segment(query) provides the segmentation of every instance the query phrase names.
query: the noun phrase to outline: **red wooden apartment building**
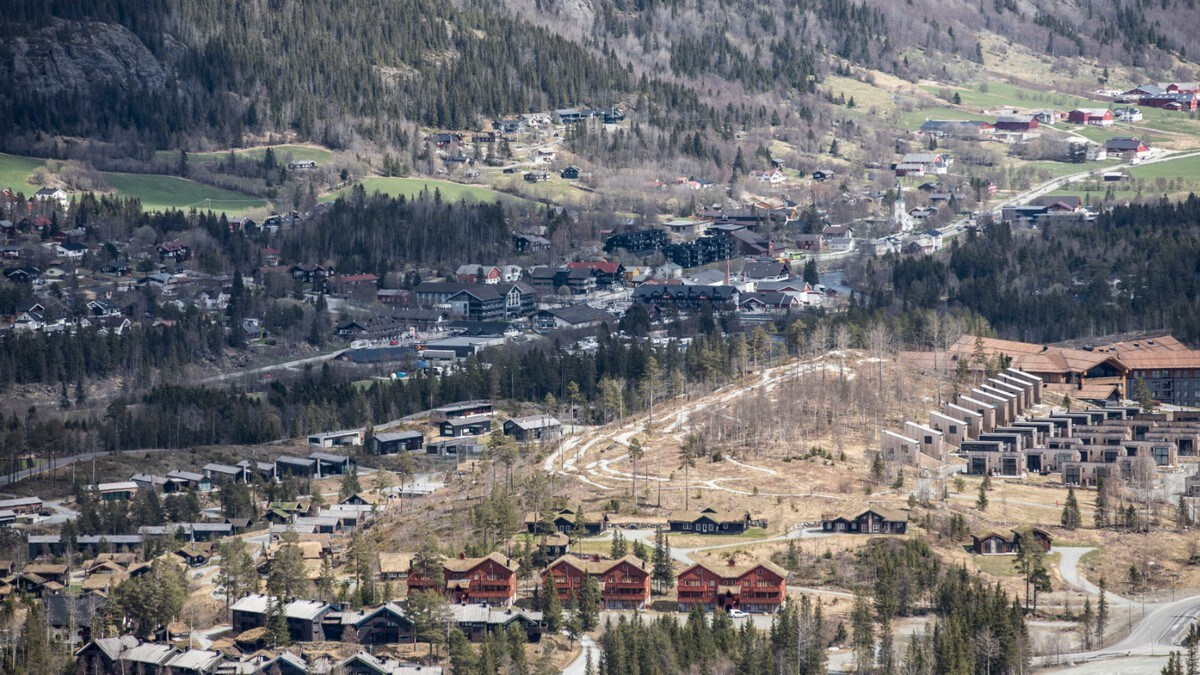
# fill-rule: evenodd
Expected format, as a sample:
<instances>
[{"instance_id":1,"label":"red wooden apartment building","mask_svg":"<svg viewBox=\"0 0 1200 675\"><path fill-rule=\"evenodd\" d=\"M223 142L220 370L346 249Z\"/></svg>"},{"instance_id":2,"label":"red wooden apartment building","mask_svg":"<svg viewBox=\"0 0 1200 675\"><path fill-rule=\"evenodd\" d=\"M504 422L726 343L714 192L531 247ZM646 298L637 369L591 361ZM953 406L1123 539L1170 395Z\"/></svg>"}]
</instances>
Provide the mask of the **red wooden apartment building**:
<instances>
[{"instance_id":1,"label":"red wooden apartment building","mask_svg":"<svg viewBox=\"0 0 1200 675\"><path fill-rule=\"evenodd\" d=\"M720 608L724 610L739 609L748 612L772 613L779 610L786 598L786 580L789 573L783 568L768 561L740 565L731 560L727 565L697 563L680 573L677 579L678 604L680 611L688 611L696 605L708 611Z\"/></svg>"},{"instance_id":2,"label":"red wooden apartment building","mask_svg":"<svg viewBox=\"0 0 1200 675\"><path fill-rule=\"evenodd\" d=\"M483 558L468 558L461 554L457 557L443 561L444 584L441 588L453 602L470 604L483 603L499 606L510 606L516 597L518 563L498 553L493 553ZM407 581L408 591L434 589L434 584L414 570L410 569Z\"/></svg>"},{"instance_id":3,"label":"red wooden apartment building","mask_svg":"<svg viewBox=\"0 0 1200 675\"><path fill-rule=\"evenodd\" d=\"M605 609L643 609L650 600L651 590L651 576L643 561L630 554L617 560L603 559L585 559L569 554L560 557L548 566L547 573L552 575L559 598L565 602L570 599L572 593L579 593L587 576L596 577L601 589L602 602Z\"/></svg>"}]
</instances>

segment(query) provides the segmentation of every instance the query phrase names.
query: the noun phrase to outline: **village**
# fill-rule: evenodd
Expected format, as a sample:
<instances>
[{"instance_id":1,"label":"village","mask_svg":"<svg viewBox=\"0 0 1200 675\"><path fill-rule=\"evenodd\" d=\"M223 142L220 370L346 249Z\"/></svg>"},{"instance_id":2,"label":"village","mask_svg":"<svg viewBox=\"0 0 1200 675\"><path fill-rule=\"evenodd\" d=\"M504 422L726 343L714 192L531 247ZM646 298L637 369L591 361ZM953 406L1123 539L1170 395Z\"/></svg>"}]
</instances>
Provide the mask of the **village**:
<instances>
[{"instance_id":1,"label":"village","mask_svg":"<svg viewBox=\"0 0 1200 675\"><path fill-rule=\"evenodd\" d=\"M1077 348L1034 345L964 335L939 351L904 353L886 365L920 381L918 392L943 391L943 406L914 422L920 403L899 405L870 431L852 419L872 416L868 391L877 365L857 354L836 353L765 369L733 390L690 401L663 401L654 422L621 420L601 429L563 423L548 412L511 418L488 401L466 401L385 425L312 434L281 454L130 474L128 480L101 482L51 506L34 495L0 502L2 523L28 533L22 558L5 562L0 593L41 599L50 625L89 673L148 667L173 672L266 672L341 667L353 672L438 672L436 665L416 665L433 645L426 608L413 603L414 592L445 598L435 626L457 626L471 642L519 631L532 653L568 662L579 645L557 633L563 606L598 613L719 611L741 622L768 618L802 593L821 598L839 615L838 581L796 567L796 555L847 555L873 537L911 537L943 531L928 509L939 503L979 526L943 544L959 559L1013 582L985 559L1015 555L1032 546L1050 561L1059 556L1058 540L1079 537L1078 524L1058 522L1062 489L1130 491L1131 531L1154 528L1161 510L1178 503L1195 519L1200 480L1193 472L1200 422L1190 411L1200 356L1169 336ZM454 509L507 447L520 448L526 467L563 481L543 507L510 521L489 552L470 555L395 531L412 532L414 514ZM810 442L831 447L804 454L771 442L748 454L719 420L746 404L786 409L793 391L823 381L842 388L854 403L842 413L864 430L848 435L799 423ZM187 623L171 623L160 642L146 642L120 630L121 619L104 613L110 595L165 565L188 572ZM49 514L112 507L195 500L200 519L142 526L129 535L79 530L46 535ZM1056 570L1043 605L1070 604L1094 592L1081 571ZM309 591L279 598L260 586L279 560L293 557ZM994 514L959 484L964 478L998 483L1002 513ZM731 448L719 461L674 460L707 438ZM251 559L247 580L235 586L220 569L239 547ZM1166 578L1185 589L1193 574L1160 557L1159 591ZM1151 386L1164 411L1147 412L1129 399ZM1068 651L1058 628L1042 637L1043 655ZM378 462L399 456L417 457L421 468L389 471ZM362 564L363 535L378 543ZM234 510L234 494L254 503ZM285 628L273 628L274 616L286 617ZM861 463L871 471L838 469ZM546 605L552 587L558 607ZM1114 503L1114 519L1127 517Z\"/></svg>"},{"instance_id":2,"label":"village","mask_svg":"<svg viewBox=\"0 0 1200 675\"><path fill-rule=\"evenodd\" d=\"M1200 517L1200 353L1163 330L1050 344L1000 339L979 317L961 317L924 344L892 338L882 324L854 324L886 291L884 266L927 261L988 235L1032 238L1068 226L1085 227L1127 201L1187 188L1152 174L1200 155L1195 137L1144 126L1197 113L1197 83L1161 82L1099 93L1081 104L975 105L968 87L904 113L886 153L864 162L829 143L818 160L782 140L735 160L730 181L654 170L617 174L571 150L580 137L632 133L640 111L619 105L567 108L494 119L489 130L422 128L422 177L366 176L377 189L407 180L399 199L465 210L495 199L503 232L491 253L373 265L301 238L368 190L350 185L346 154L284 156L280 166L312 194L255 211L189 212L191 226L118 227L98 214L93 195L51 184L25 195L19 184L0 192L4 286L2 340L45 346L52 356L26 359L39 369L69 346L184 332L227 360L179 346L169 367L138 378L136 350L119 376L59 380L49 388L6 372L32 412L3 421L13 433L55 410L89 445L62 442L45 455L16 446L4 461L0 524L11 560L0 560L0 599L38 608L50 635L83 673L449 673L456 654L501 652L550 672L590 675L607 626L640 618L725 621L766 631L812 602L824 613L830 671L861 670L862 655L846 636L864 593L863 561L912 545L1009 593L1030 615L1031 665L1053 667L1090 659L1105 649L1141 654L1184 647L1200 581L1191 529ZM158 400L136 387L220 388L269 439L127 448L119 435ZM590 402L563 371L560 386L535 398L489 356L547 350L582 370L610 367ZM406 396L404 413L346 423L308 388L354 392L379 407L385 386ZM895 622L899 643L913 645L936 624L916 611ZM204 422L190 409L160 426L232 427L230 408ZM1109 602L1123 610L1099 625L1081 610ZM639 382L612 377L612 362L633 363Z\"/></svg>"}]
</instances>

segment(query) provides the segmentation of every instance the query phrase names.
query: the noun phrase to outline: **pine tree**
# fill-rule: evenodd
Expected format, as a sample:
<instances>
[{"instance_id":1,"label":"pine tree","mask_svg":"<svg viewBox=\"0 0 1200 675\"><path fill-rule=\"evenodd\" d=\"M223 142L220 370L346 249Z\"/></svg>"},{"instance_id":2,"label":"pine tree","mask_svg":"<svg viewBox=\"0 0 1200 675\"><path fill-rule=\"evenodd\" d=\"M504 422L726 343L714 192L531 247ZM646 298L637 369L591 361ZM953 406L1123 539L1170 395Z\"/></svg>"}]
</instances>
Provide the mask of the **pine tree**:
<instances>
[{"instance_id":1,"label":"pine tree","mask_svg":"<svg viewBox=\"0 0 1200 675\"><path fill-rule=\"evenodd\" d=\"M1061 516L1061 523L1065 530L1074 530L1079 528L1082 522L1082 518L1076 496L1073 487L1069 487L1067 496Z\"/></svg>"},{"instance_id":2,"label":"pine tree","mask_svg":"<svg viewBox=\"0 0 1200 675\"><path fill-rule=\"evenodd\" d=\"M989 502L987 496L985 483L981 483L976 503L976 508L980 511L986 511Z\"/></svg>"}]
</instances>

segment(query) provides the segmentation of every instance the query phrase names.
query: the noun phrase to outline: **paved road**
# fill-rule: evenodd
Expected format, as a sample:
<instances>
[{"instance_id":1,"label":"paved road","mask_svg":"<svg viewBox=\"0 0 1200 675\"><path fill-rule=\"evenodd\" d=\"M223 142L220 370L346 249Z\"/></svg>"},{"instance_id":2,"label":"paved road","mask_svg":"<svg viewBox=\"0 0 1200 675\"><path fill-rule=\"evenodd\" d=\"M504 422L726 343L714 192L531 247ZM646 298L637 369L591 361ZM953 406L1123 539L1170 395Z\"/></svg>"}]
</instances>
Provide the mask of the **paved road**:
<instances>
[{"instance_id":1,"label":"paved road","mask_svg":"<svg viewBox=\"0 0 1200 675\"><path fill-rule=\"evenodd\" d=\"M1110 675L1116 671L1124 675L1158 675L1168 659L1165 655L1156 657L1134 657L1093 661L1074 666L1053 667L1039 672L1069 675Z\"/></svg>"},{"instance_id":2,"label":"paved road","mask_svg":"<svg viewBox=\"0 0 1200 675\"><path fill-rule=\"evenodd\" d=\"M585 675L586 669L587 654L590 652L594 674L599 672L600 652L595 642L589 636L583 635L580 640L582 648L578 657L563 669L563 675Z\"/></svg>"},{"instance_id":3,"label":"paved road","mask_svg":"<svg viewBox=\"0 0 1200 675\"><path fill-rule=\"evenodd\" d=\"M317 363L333 359L340 355L347 350L339 349L335 351L301 359L255 368L230 372L199 379L197 382L202 384L220 382L241 377L267 373L274 371L299 367L308 364Z\"/></svg>"},{"instance_id":4,"label":"paved road","mask_svg":"<svg viewBox=\"0 0 1200 675\"><path fill-rule=\"evenodd\" d=\"M22 470L15 475L11 474L0 476L0 486L8 485L55 470L69 466L74 463L89 460L95 457L101 457L112 454L131 454L146 453L169 452L175 450L168 448L153 448L149 449L140 449L84 453L72 456L55 459L53 463L44 463L30 469Z\"/></svg>"},{"instance_id":5,"label":"paved road","mask_svg":"<svg viewBox=\"0 0 1200 675\"><path fill-rule=\"evenodd\" d=\"M811 539L829 536L818 528L795 527L785 534L763 539L746 539L741 541L689 548L671 548L672 559L684 565L692 565L695 561L690 555L700 552L748 546L769 542L789 540ZM630 541L639 541L648 546L653 547L655 530L643 529L633 529L631 530L620 530L623 537ZM588 541L611 541L614 530L610 529L606 532L593 538L589 538Z\"/></svg>"},{"instance_id":6,"label":"paved road","mask_svg":"<svg viewBox=\"0 0 1200 675\"><path fill-rule=\"evenodd\" d=\"M1070 664L1129 656L1161 656L1179 648L1177 642L1192 622L1200 618L1200 594L1173 602L1147 605L1148 614L1133 628L1130 634L1117 643L1105 649L1064 655L1057 663ZM1107 671L1102 670L1089 672L1125 672L1119 663L1110 663ZM1046 664L1050 659L1045 658L1035 660L1035 664Z\"/></svg>"},{"instance_id":7,"label":"paved road","mask_svg":"<svg viewBox=\"0 0 1200 675\"><path fill-rule=\"evenodd\" d=\"M1097 596L1101 593L1099 588L1081 575L1078 571L1078 565L1081 557L1090 551L1095 550L1094 547L1068 547L1056 546L1051 548L1051 553L1060 553L1059 572L1064 582L1086 593ZM1131 601L1106 591L1105 596L1108 603L1113 606L1122 606L1131 604Z\"/></svg>"}]
</instances>

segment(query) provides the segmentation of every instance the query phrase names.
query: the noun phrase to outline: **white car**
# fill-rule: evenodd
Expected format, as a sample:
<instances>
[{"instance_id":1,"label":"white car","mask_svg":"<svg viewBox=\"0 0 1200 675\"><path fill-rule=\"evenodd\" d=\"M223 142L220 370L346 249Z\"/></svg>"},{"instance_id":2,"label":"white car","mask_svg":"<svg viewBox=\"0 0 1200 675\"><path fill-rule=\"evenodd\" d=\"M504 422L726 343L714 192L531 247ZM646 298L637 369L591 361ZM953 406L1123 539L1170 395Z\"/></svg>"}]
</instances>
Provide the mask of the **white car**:
<instances>
[{"instance_id":1,"label":"white car","mask_svg":"<svg viewBox=\"0 0 1200 675\"><path fill-rule=\"evenodd\" d=\"M745 618L749 615L746 612L736 608L728 610L728 614L731 618L738 619Z\"/></svg>"}]
</instances>

